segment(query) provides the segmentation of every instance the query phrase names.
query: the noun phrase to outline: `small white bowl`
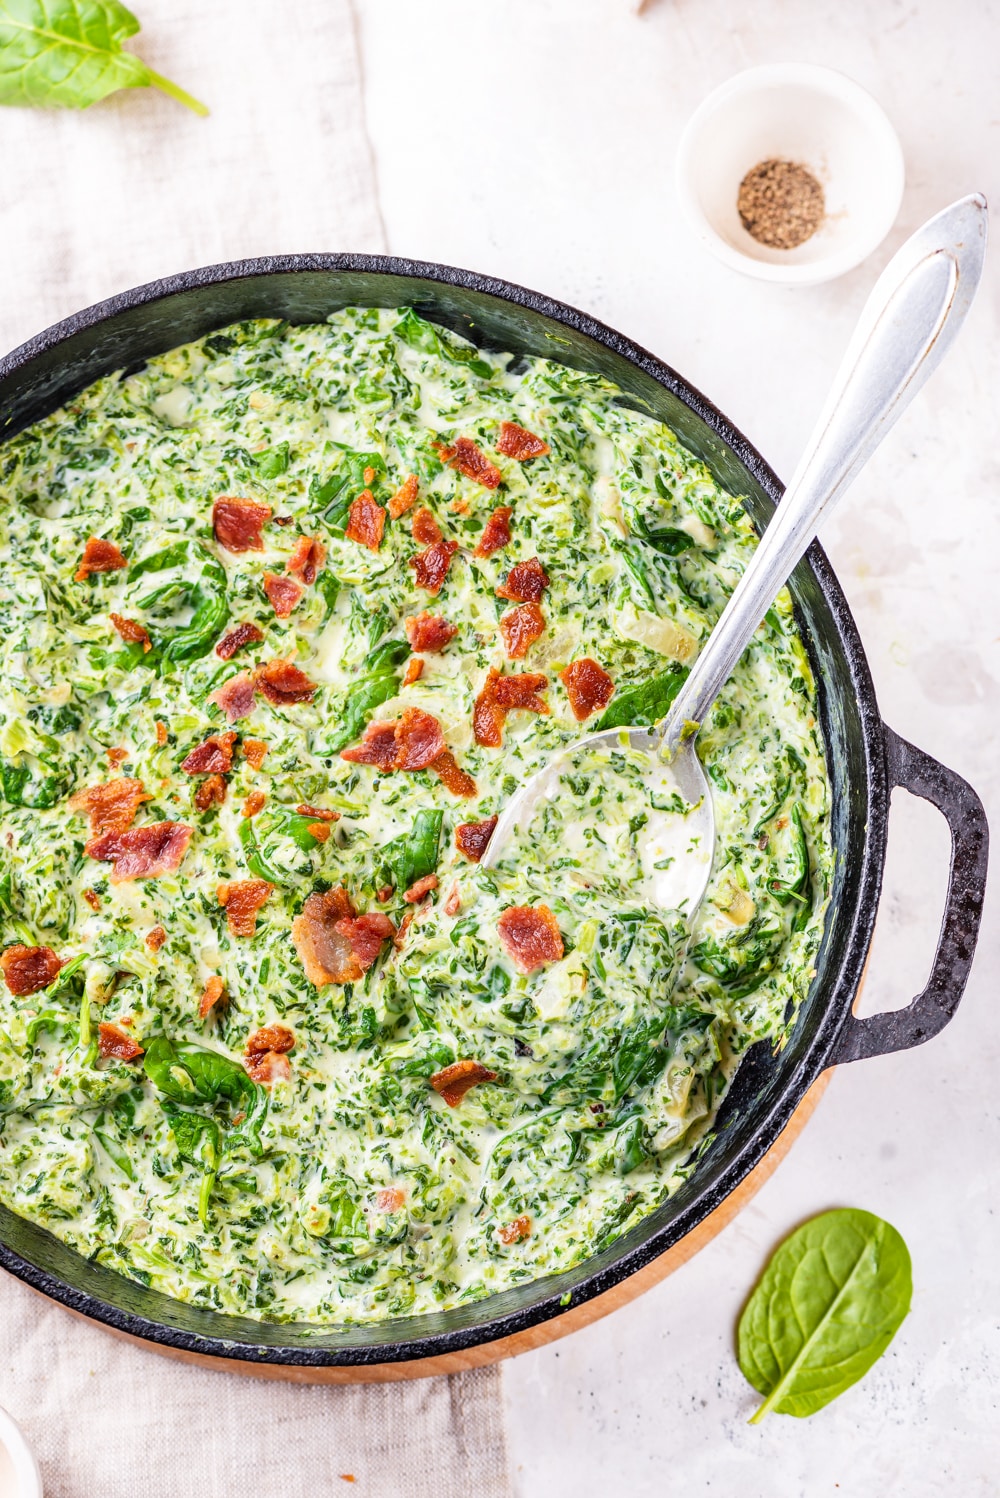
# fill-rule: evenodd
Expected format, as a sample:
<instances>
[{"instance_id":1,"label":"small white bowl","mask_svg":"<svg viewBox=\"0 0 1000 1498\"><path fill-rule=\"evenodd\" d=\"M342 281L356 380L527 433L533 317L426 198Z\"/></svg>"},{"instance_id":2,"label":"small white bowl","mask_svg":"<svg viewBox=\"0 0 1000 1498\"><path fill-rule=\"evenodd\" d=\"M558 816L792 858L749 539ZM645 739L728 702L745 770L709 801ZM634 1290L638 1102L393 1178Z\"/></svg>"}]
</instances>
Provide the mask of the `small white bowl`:
<instances>
[{"instance_id":1,"label":"small white bowl","mask_svg":"<svg viewBox=\"0 0 1000 1498\"><path fill-rule=\"evenodd\" d=\"M19 1426L7 1412L0 1407L0 1495L4 1498L43 1498L43 1490L40 1472L32 1452Z\"/></svg>"},{"instance_id":2,"label":"small white bowl","mask_svg":"<svg viewBox=\"0 0 1000 1498\"><path fill-rule=\"evenodd\" d=\"M779 64L754 68L738 74L708 96L690 119L679 144L676 186L683 212L705 245L731 267L762 280L795 285L817 284L843 274L865 259L888 233L898 213L904 184L904 161L898 137L883 110L861 86L839 72L812 64ZM818 231L804 243L788 251L759 244L743 227L737 209L738 188L745 174L759 162L775 157L806 166L824 188L826 215Z\"/></svg>"}]
</instances>

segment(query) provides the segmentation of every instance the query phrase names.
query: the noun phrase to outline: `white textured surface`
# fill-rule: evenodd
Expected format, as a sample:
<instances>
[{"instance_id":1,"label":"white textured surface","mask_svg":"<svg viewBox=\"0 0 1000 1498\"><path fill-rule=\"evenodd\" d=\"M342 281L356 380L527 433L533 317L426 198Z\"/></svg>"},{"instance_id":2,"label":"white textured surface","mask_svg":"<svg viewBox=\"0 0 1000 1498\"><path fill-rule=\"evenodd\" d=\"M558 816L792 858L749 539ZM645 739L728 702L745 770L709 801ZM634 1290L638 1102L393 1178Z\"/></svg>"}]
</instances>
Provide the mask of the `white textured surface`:
<instances>
[{"instance_id":1,"label":"white textured surface","mask_svg":"<svg viewBox=\"0 0 1000 1498\"><path fill-rule=\"evenodd\" d=\"M641 18L615 0L439 0L431 6L368 0L360 9L369 119L390 250L488 271L552 293L597 314L674 364L748 433L781 474L789 473L868 289L891 250L925 217L964 191L982 187L1000 207L1000 144L996 84L1000 13L996 4L844 0L834 7L769 0L654 0ZM973 980L956 1022L922 1050L856 1065L837 1074L814 1120L774 1179L728 1231L667 1283L603 1324L505 1367L510 1437L518 1497L719 1493L741 1498L996 1493L1000 1458L1000 1293L997 924L992 909ZM846 501L826 540L868 648L883 712L891 725L965 775L1000 810L997 744L1000 528L998 246L985 288L960 342ZM678 219L671 180L674 148L685 120L708 89L745 66L780 60L816 61L844 69L879 98L901 134L909 177L900 219L883 249L847 278L816 290L779 290L738 277L699 251ZM806 1214L846 1202L886 1215L906 1235L915 1261L915 1308L883 1363L859 1386L809 1422L775 1416L758 1429L744 1424L754 1404L730 1351L735 1317L770 1248ZM946 840L935 814L901 796L865 1009L897 1006L922 984L939 918Z\"/></svg>"}]
</instances>

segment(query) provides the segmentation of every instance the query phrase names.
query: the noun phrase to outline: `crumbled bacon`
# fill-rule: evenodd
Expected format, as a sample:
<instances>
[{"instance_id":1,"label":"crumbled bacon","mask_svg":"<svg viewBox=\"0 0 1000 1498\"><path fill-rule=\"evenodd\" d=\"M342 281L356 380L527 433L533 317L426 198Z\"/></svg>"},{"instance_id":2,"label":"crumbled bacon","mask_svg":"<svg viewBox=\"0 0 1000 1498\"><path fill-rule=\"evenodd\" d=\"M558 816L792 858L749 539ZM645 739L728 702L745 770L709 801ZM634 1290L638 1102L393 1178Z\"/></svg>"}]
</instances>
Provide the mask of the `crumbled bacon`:
<instances>
[{"instance_id":1,"label":"crumbled bacon","mask_svg":"<svg viewBox=\"0 0 1000 1498\"><path fill-rule=\"evenodd\" d=\"M144 1050L130 1034L118 1025L101 1021L98 1026L99 1035L98 1042L98 1051L102 1058L113 1058L125 1061L134 1061L144 1054Z\"/></svg>"},{"instance_id":2,"label":"crumbled bacon","mask_svg":"<svg viewBox=\"0 0 1000 1498\"><path fill-rule=\"evenodd\" d=\"M443 908L445 913L450 917L454 917L458 913L461 908L461 898L459 885L456 880L445 901Z\"/></svg>"},{"instance_id":3,"label":"crumbled bacon","mask_svg":"<svg viewBox=\"0 0 1000 1498\"><path fill-rule=\"evenodd\" d=\"M227 783L221 774L211 774L205 778L197 788L194 797L194 803L198 810L205 812L215 805L222 805L226 799Z\"/></svg>"},{"instance_id":4,"label":"crumbled bacon","mask_svg":"<svg viewBox=\"0 0 1000 1498\"><path fill-rule=\"evenodd\" d=\"M233 750L237 735L234 731L228 730L210 736L205 741L189 752L180 767L183 772L190 775L215 773L216 774L228 773L232 768Z\"/></svg>"},{"instance_id":5,"label":"crumbled bacon","mask_svg":"<svg viewBox=\"0 0 1000 1498\"><path fill-rule=\"evenodd\" d=\"M317 689L316 685L297 667L289 661L277 657L258 667L254 675L254 683L256 690L275 706L311 701Z\"/></svg>"},{"instance_id":6,"label":"crumbled bacon","mask_svg":"<svg viewBox=\"0 0 1000 1498\"><path fill-rule=\"evenodd\" d=\"M473 1087L481 1083L496 1080L497 1073L490 1070L475 1060L459 1060L429 1077L429 1085L437 1091L448 1106L453 1108L458 1106L467 1092Z\"/></svg>"},{"instance_id":7,"label":"crumbled bacon","mask_svg":"<svg viewBox=\"0 0 1000 1498\"><path fill-rule=\"evenodd\" d=\"M241 649L246 645L263 641L264 637L263 631L255 624L248 622L241 622L221 639L215 648L215 652L220 659L229 660Z\"/></svg>"},{"instance_id":8,"label":"crumbled bacon","mask_svg":"<svg viewBox=\"0 0 1000 1498\"><path fill-rule=\"evenodd\" d=\"M291 1068L286 1053L294 1048L296 1042L293 1032L281 1025L270 1025L259 1029L248 1037L244 1053L244 1065L249 1076L257 1083L264 1085L290 1080Z\"/></svg>"},{"instance_id":9,"label":"crumbled bacon","mask_svg":"<svg viewBox=\"0 0 1000 1498\"><path fill-rule=\"evenodd\" d=\"M6 948L0 956L0 966L6 986L13 996L26 996L42 990L55 980L64 963L49 946L30 947L19 943Z\"/></svg>"},{"instance_id":10,"label":"crumbled bacon","mask_svg":"<svg viewBox=\"0 0 1000 1498\"><path fill-rule=\"evenodd\" d=\"M376 470L368 465L363 471L363 481L366 487L371 485L374 481L376 474Z\"/></svg>"},{"instance_id":11,"label":"crumbled bacon","mask_svg":"<svg viewBox=\"0 0 1000 1498\"><path fill-rule=\"evenodd\" d=\"M115 543L92 536L86 542L81 559L74 577L75 581L85 581L92 573L105 573L125 568L130 564Z\"/></svg>"},{"instance_id":12,"label":"crumbled bacon","mask_svg":"<svg viewBox=\"0 0 1000 1498\"><path fill-rule=\"evenodd\" d=\"M193 829L185 824L166 821L160 821L118 832L106 832L85 845L85 854L94 859L113 863L111 882L118 883L143 878L154 878L177 871L187 849Z\"/></svg>"},{"instance_id":13,"label":"crumbled bacon","mask_svg":"<svg viewBox=\"0 0 1000 1498\"><path fill-rule=\"evenodd\" d=\"M115 767L125 762L129 757L129 751L123 747L111 747L106 750L106 755L111 765Z\"/></svg>"},{"instance_id":14,"label":"crumbled bacon","mask_svg":"<svg viewBox=\"0 0 1000 1498\"><path fill-rule=\"evenodd\" d=\"M481 821L458 824L455 829L455 843L460 852L472 862L479 862L485 852L499 818L495 815Z\"/></svg>"},{"instance_id":15,"label":"crumbled bacon","mask_svg":"<svg viewBox=\"0 0 1000 1498\"><path fill-rule=\"evenodd\" d=\"M260 791L252 791L246 796L242 808L242 816L246 819L251 819L261 811L267 800L266 794Z\"/></svg>"},{"instance_id":16,"label":"crumbled bacon","mask_svg":"<svg viewBox=\"0 0 1000 1498\"><path fill-rule=\"evenodd\" d=\"M416 904L421 902L427 894L438 888L439 881L436 874L428 874L419 879L404 892L404 901L410 904Z\"/></svg>"},{"instance_id":17,"label":"crumbled bacon","mask_svg":"<svg viewBox=\"0 0 1000 1498\"><path fill-rule=\"evenodd\" d=\"M592 658L584 657L573 662L560 673L560 678L565 686L575 718L579 721L583 721L594 712L606 707L614 692L614 683L606 671Z\"/></svg>"},{"instance_id":18,"label":"crumbled bacon","mask_svg":"<svg viewBox=\"0 0 1000 1498\"><path fill-rule=\"evenodd\" d=\"M474 705L473 726L476 742L485 747L501 747L503 740L503 730L506 712L515 708L542 714L548 713L548 706L538 694L548 687L548 679L544 674L527 672L503 676L492 667Z\"/></svg>"},{"instance_id":19,"label":"crumbled bacon","mask_svg":"<svg viewBox=\"0 0 1000 1498\"><path fill-rule=\"evenodd\" d=\"M433 653L442 651L458 632L458 628L440 616L436 616L425 610L419 614L405 620L404 626L408 641L414 651Z\"/></svg>"},{"instance_id":20,"label":"crumbled bacon","mask_svg":"<svg viewBox=\"0 0 1000 1498\"><path fill-rule=\"evenodd\" d=\"M548 906L540 904L536 906L511 906L504 910L498 920L498 929L501 943L517 968L524 973L529 973L547 963L561 959L564 954L564 946L556 919Z\"/></svg>"},{"instance_id":21,"label":"crumbled bacon","mask_svg":"<svg viewBox=\"0 0 1000 1498\"><path fill-rule=\"evenodd\" d=\"M91 888L86 888L82 890L82 897L94 913L100 912L101 907L101 901L96 891Z\"/></svg>"},{"instance_id":22,"label":"crumbled bacon","mask_svg":"<svg viewBox=\"0 0 1000 1498\"><path fill-rule=\"evenodd\" d=\"M550 585L550 579L536 556L513 566L505 581L496 588L497 596L516 602L539 602L545 590Z\"/></svg>"},{"instance_id":23,"label":"crumbled bacon","mask_svg":"<svg viewBox=\"0 0 1000 1498\"><path fill-rule=\"evenodd\" d=\"M392 897L394 890L392 885L383 885L376 892L376 899L383 904L387 903Z\"/></svg>"},{"instance_id":24,"label":"crumbled bacon","mask_svg":"<svg viewBox=\"0 0 1000 1498\"><path fill-rule=\"evenodd\" d=\"M416 474L410 474L388 502L388 514L394 520L399 518L410 509L417 499L418 495L418 480Z\"/></svg>"},{"instance_id":25,"label":"crumbled bacon","mask_svg":"<svg viewBox=\"0 0 1000 1498\"><path fill-rule=\"evenodd\" d=\"M116 778L77 792L69 799L68 806L72 812L88 815L91 837L107 832L123 832L132 825L139 806L152 798L145 791L141 781L131 778Z\"/></svg>"},{"instance_id":26,"label":"crumbled bacon","mask_svg":"<svg viewBox=\"0 0 1000 1498\"><path fill-rule=\"evenodd\" d=\"M450 447L435 444L440 460L484 486L492 490L497 488L502 481L502 474L473 441L464 437L458 437Z\"/></svg>"},{"instance_id":27,"label":"crumbled bacon","mask_svg":"<svg viewBox=\"0 0 1000 1498\"><path fill-rule=\"evenodd\" d=\"M326 558L326 548L318 538L303 535L299 538L287 564L286 570L298 578L305 586L311 586L322 569Z\"/></svg>"},{"instance_id":28,"label":"crumbled bacon","mask_svg":"<svg viewBox=\"0 0 1000 1498\"><path fill-rule=\"evenodd\" d=\"M212 975L208 979L200 999L198 1011L199 1018L203 1020L208 1017L214 1007L221 1002L224 992L224 985L222 979L216 975Z\"/></svg>"},{"instance_id":29,"label":"crumbled bacon","mask_svg":"<svg viewBox=\"0 0 1000 1498\"><path fill-rule=\"evenodd\" d=\"M287 1082L291 1079L292 1069L288 1057L280 1053L269 1051L256 1056L252 1061L248 1060L245 1064L245 1068L251 1079L260 1085L270 1086L278 1082Z\"/></svg>"},{"instance_id":30,"label":"crumbled bacon","mask_svg":"<svg viewBox=\"0 0 1000 1498\"><path fill-rule=\"evenodd\" d=\"M293 941L308 978L316 987L357 982L374 962L385 939L395 936L395 927L385 914L374 912L357 917L346 889L338 887L327 892L310 895L292 926Z\"/></svg>"},{"instance_id":31,"label":"crumbled bacon","mask_svg":"<svg viewBox=\"0 0 1000 1498\"><path fill-rule=\"evenodd\" d=\"M507 1246L515 1244L526 1239L531 1235L532 1221L529 1215L523 1214L516 1217L510 1222L499 1227L497 1233L500 1242Z\"/></svg>"},{"instance_id":32,"label":"crumbled bacon","mask_svg":"<svg viewBox=\"0 0 1000 1498\"><path fill-rule=\"evenodd\" d=\"M136 621L128 619L112 611L109 617L115 629L123 640L127 643L141 643L144 653L148 653L152 647L150 637L146 629Z\"/></svg>"},{"instance_id":33,"label":"crumbled bacon","mask_svg":"<svg viewBox=\"0 0 1000 1498\"><path fill-rule=\"evenodd\" d=\"M159 950L163 946L167 939L167 933L162 925L156 924L148 932L145 938L145 944L150 951L155 952Z\"/></svg>"},{"instance_id":34,"label":"crumbled bacon","mask_svg":"<svg viewBox=\"0 0 1000 1498\"><path fill-rule=\"evenodd\" d=\"M439 593L449 570L453 556L458 549L457 543L453 541L439 541L428 546L421 552L409 559L409 565L415 569L415 584L435 597Z\"/></svg>"},{"instance_id":35,"label":"crumbled bacon","mask_svg":"<svg viewBox=\"0 0 1000 1498\"><path fill-rule=\"evenodd\" d=\"M467 799L477 795L477 786L473 777L459 767L452 752L446 749L431 762L428 768L437 776L451 793Z\"/></svg>"},{"instance_id":36,"label":"crumbled bacon","mask_svg":"<svg viewBox=\"0 0 1000 1498\"><path fill-rule=\"evenodd\" d=\"M415 912L411 910L406 912L403 916L398 930L393 940L393 945L398 951L403 949L408 931L415 917Z\"/></svg>"},{"instance_id":37,"label":"crumbled bacon","mask_svg":"<svg viewBox=\"0 0 1000 1498\"><path fill-rule=\"evenodd\" d=\"M414 772L426 768L445 751L444 739L437 719L418 708L405 708L395 723L381 722L368 724L360 744L341 752L341 757L349 762L376 765L384 774L399 770Z\"/></svg>"},{"instance_id":38,"label":"crumbled bacon","mask_svg":"<svg viewBox=\"0 0 1000 1498\"><path fill-rule=\"evenodd\" d=\"M263 588L274 609L276 617L283 619L289 617L300 601L304 592L303 586L293 578L265 571L263 575Z\"/></svg>"},{"instance_id":39,"label":"crumbled bacon","mask_svg":"<svg viewBox=\"0 0 1000 1498\"><path fill-rule=\"evenodd\" d=\"M511 538L510 525L510 518L513 512L510 507L501 506L495 509L489 517L474 552L477 557L488 557L509 544Z\"/></svg>"},{"instance_id":40,"label":"crumbled bacon","mask_svg":"<svg viewBox=\"0 0 1000 1498\"><path fill-rule=\"evenodd\" d=\"M262 528L272 517L271 507L245 498L222 496L214 502L212 515L213 531L216 541L227 550L234 553L263 550Z\"/></svg>"},{"instance_id":41,"label":"crumbled bacon","mask_svg":"<svg viewBox=\"0 0 1000 1498\"><path fill-rule=\"evenodd\" d=\"M168 735L167 725L161 721L155 722L155 732L157 745L161 747L167 743Z\"/></svg>"},{"instance_id":42,"label":"crumbled bacon","mask_svg":"<svg viewBox=\"0 0 1000 1498\"><path fill-rule=\"evenodd\" d=\"M241 749L244 757L252 769L256 770L260 768L269 750L269 746L266 742L254 739L244 738L241 744Z\"/></svg>"},{"instance_id":43,"label":"crumbled bacon","mask_svg":"<svg viewBox=\"0 0 1000 1498\"><path fill-rule=\"evenodd\" d=\"M307 804L298 804L295 809L299 814L309 816L325 822L331 822L340 820L341 814L338 810L317 807Z\"/></svg>"},{"instance_id":44,"label":"crumbled bacon","mask_svg":"<svg viewBox=\"0 0 1000 1498\"><path fill-rule=\"evenodd\" d=\"M503 731L505 720L505 710L497 703L494 692L494 678L499 674L491 669L490 675L475 700L473 712L473 729L475 741L480 745L486 747L500 747L503 742Z\"/></svg>"},{"instance_id":45,"label":"crumbled bacon","mask_svg":"<svg viewBox=\"0 0 1000 1498\"><path fill-rule=\"evenodd\" d=\"M307 830L317 842L324 843L329 840L330 834L330 826L325 822L315 822L307 824Z\"/></svg>"},{"instance_id":46,"label":"crumbled bacon","mask_svg":"<svg viewBox=\"0 0 1000 1498\"><path fill-rule=\"evenodd\" d=\"M346 539L362 544L374 552L379 550L384 530L386 515L385 510L376 503L369 489L364 489L351 504L345 535Z\"/></svg>"},{"instance_id":47,"label":"crumbled bacon","mask_svg":"<svg viewBox=\"0 0 1000 1498\"><path fill-rule=\"evenodd\" d=\"M422 676L424 665L423 660L419 657L411 657L408 661L401 682L401 687L406 687L412 685Z\"/></svg>"},{"instance_id":48,"label":"crumbled bacon","mask_svg":"<svg viewBox=\"0 0 1000 1498\"><path fill-rule=\"evenodd\" d=\"M282 1054L291 1051L295 1045L294 1033L283 1025L275 1024L260 1028L248 1037L244 1054L248 1057L256 1053L272 1051Z\"/></svg>"},{"instance_id":49,"label":"crumbled bacon","mask_svg":"<svg viewBox=\"0 0 1000 1498\"><path fill-rule=\"evenodd\" d=\"M519 462L548 454L551 450L549 444L517 423L506 421L501 423L500 435L496 443L496 451Z\"/></svg>"},{"instance_id":50,"label":"crumbled bacon","mask_svg":"<svg viewBox=\"0 0 1000 1498\"><path fill-rule=\"evenodd\" d=\"M419 546L427 546L442 541L443 534L432 512L426 507L422 507L414 513L411 523L411 532L415 543Z\"/></svg>"},{"instance_id":51,"label":"crumbled bacon","mask_svg":"<svg viewBox=\"0 0 1000 1498\"><path fill-rule=\"evenodd\" d=\"M226 909L227 924L230 934L237 937L253 937L256 932L257 914L273 892L274 886L262 878L219 884L217 892L219 904Z\"/></svg>"},{"instance_id":52,"label":"crumbled bacon","mask_svg":"<svg viewBox=\"0 0 1000 1498\"><path fill-rule=\"evenodd\" d=\"M219 705L230 724L245 717L252 711L255 700L255 687L253 678L245 672L228 679L208 697L208 701Z\"/></svg>"},{"instance_id":53,"label":"crumbled bacon","mask_svg":"<svg viewBox=\"0 0 1000 1498\"><path fill-rule=\"evenodd\" d=\"M390 1187L377 1190L375 1197L375 1210L380 1213L394 1213L402 1209L405 1204L406 1198L406 1192L399 1188Z\"/></svg>"},{"instance_id":54,"label":"crumbled bacon","mask_svg":"<svg viewBox=\"0 0 1000 1498\"><path fill-rule=\"evenodd\" d=\"M528 602L507 611L500 620L500 629L504 640L507 656L512 659L523 659L531 646L541 637L545 630L545 617L539 605L533 602Z\"/></svg>"}]
</instances>

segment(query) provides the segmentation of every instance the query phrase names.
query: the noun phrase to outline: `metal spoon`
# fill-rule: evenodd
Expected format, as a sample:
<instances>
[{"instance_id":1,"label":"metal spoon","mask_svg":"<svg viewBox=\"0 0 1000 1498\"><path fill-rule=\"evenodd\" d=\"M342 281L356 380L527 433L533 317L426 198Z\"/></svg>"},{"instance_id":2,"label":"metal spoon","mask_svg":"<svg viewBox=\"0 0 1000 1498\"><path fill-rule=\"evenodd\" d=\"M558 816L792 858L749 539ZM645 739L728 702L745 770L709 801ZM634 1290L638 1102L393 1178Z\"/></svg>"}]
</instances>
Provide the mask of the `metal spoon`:
<instances>
[{"instance_id":1,"label":"metal spoon","mask_svg":"<svg viewBox=\"0 0 1000 1498\"><path fill-rule=\"evenodd\" d=\"M934 216L900 248L875 285L799 465L763 537L666 718L653 728L616 728L586 736L566 746L520 788L502 812L480 866L493 867L502 859L514 832L526 830L538 805L557 791L560 776L587 751L620 749L624 744L649 756L645 777L652 804L656 791L676 789L691 808L683 818L683 847L673 860L658 856L669 843L668 814L650 817L641 861L653 904L695 913L710 878L715 839L714 811L710 788L696 750L697 732L778 592L815 537L822 522L946 352L966 317L981 277L987 234L987 208L984 196L973 193Z\"/></svg>"}]
</instances>

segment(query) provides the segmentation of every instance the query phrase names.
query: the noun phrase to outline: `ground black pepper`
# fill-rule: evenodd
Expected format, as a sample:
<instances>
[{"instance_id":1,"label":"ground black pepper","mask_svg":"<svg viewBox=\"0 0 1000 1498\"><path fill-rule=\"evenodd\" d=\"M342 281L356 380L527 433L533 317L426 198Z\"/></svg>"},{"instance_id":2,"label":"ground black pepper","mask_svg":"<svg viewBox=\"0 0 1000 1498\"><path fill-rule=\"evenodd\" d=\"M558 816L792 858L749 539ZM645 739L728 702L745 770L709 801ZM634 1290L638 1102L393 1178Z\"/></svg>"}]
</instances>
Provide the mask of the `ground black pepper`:
<instances>
[{"instance_id":1,"label":"ground black pepper","mask_svg":"<svg viewBox=\"0 0 1000 1498\"><path fill-rule=\"evenodd\" d=\"M807 241L822 224L825 214L824 189L814 176L802 165L773 157L758 163L742 179L738 193L737 206L741 222L749 234L759 242L771 248L791 249Z\"/></svg>"}]
</instances>

